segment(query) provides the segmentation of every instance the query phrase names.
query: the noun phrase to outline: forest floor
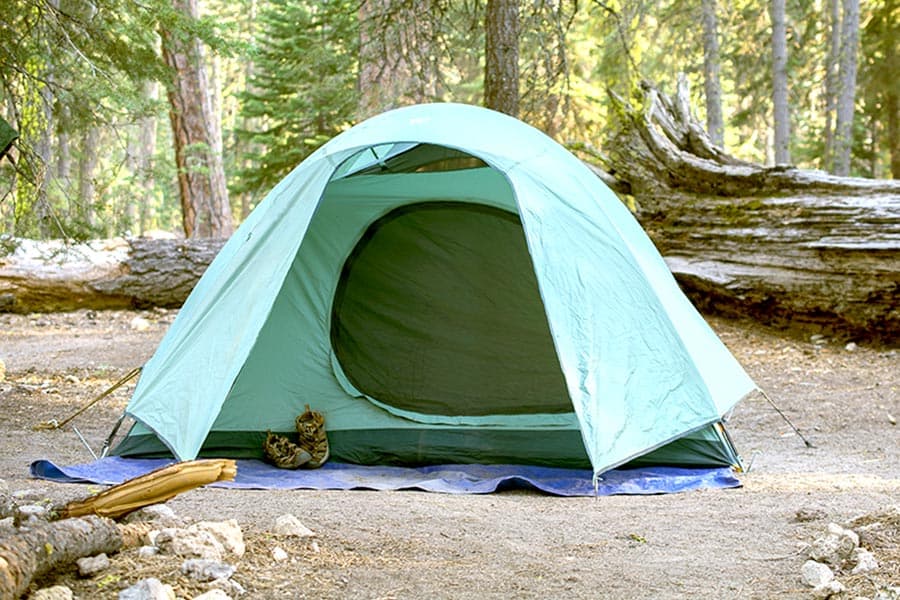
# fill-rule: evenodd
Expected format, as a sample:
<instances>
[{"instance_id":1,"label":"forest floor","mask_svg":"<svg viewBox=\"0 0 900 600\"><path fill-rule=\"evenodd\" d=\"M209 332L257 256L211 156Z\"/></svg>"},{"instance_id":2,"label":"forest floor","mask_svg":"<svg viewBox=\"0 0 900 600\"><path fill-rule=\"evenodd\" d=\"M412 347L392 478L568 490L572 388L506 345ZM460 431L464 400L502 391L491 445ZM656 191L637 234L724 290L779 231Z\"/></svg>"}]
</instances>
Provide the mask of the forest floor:
<instances>
[{"instance_id":1,"label":"forest floor","mask_svg":"<svg viewBox=\"0 0 900 600\"><path fill-rule=\"evenodd\" d=\"M760 598L811 598L799 579L805 545L824 534L828 522L844 523L900 505L900 372L900 351L825 339L792 338L750 323L713 318L709 321L750 374L815 445L808 449L762 397L752 396L737 407L729 423L730 432L750 471L740 475L742 488L652 496L561 498L523 490L464 496L417 492L319 491L244 491L203 488L168 502L178 515L191 521L237 519L249 547L234 576L252 598ZM151 355L175 313L171 311L78 312L46 315L0 315L0 356L8 369L0 388L0 477L13 490L58 503L96 492L96 486L51 483L28 478L30 461L46 458L61 464L88 462L90 455L71 430L33 431L32 426L52 418L60 421ZM66 583L81 598L115 598L120 587L154 575L187 599L200 591L179 574L180 561L164 558L138 559L135 550L114 555L111 569L93 579L77 579L70 569L40 583ZM73 423L96 451L127 402L133 383L104 400ZM888 546L871 548L882 566L867 577L844 578L855 595L874 596L876 585L900 585L899 533ZM314 540L288 542L270 535L275 517L291 512L317 534ZM277 563L270 555L276 544L287 550L290 559Z\"/></svg>"}]
</instances>

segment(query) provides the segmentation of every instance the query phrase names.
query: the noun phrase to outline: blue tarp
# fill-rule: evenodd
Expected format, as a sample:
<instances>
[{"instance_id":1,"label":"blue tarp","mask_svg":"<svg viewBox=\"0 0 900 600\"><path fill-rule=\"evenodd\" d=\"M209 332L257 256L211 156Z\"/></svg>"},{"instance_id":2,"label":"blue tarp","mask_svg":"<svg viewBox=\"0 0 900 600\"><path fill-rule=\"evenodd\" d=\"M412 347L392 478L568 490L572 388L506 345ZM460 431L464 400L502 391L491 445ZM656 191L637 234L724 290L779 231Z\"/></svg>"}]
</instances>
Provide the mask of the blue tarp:
<instances>
[{"instance_id":1,"label":"blue tarp","mask_svg":"<svg viewBox=\"0 0 900 600\"><path fill-rule=\"evenodd\" d=\"M365 466L331 462L316 470L282 470L258 460L238 460L236 481L214 483L214 487L253 489L377 490L381 491L410 489L453 494L481 494L514 488L534 489L557 496L591 496L595 494L591 471L518 465L444 465L413 468L381 466ZM729 468L706 468L646 467L637 469L617 469L604 473L596 491L597 495L674 493L699 489L739 487L740 483ZM47 460L34 461L29 468L32 477L65 483L116 484L172 463L172 459L141 459L108 457L90 463L61 467Z\"/></svg>"}]
</instances>

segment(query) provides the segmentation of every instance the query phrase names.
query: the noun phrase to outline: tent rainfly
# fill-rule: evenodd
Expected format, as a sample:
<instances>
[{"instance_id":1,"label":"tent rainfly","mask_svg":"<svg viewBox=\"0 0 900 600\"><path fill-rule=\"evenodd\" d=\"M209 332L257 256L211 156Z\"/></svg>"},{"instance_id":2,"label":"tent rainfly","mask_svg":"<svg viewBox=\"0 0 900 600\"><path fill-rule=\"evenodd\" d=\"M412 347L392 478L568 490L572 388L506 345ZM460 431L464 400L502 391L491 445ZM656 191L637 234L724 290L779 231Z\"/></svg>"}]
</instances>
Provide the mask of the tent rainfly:
<instances>
[{"instance_id":1,"label":"tent rainfly","mask_svg":"<svg viewBox=\"0 0 900 600\"><path fill-rule=\"evenodd\" d=\"M114 453L130 456L170 452L183 461L198 456L260 457L266 430L287 433L306 404L324 414L333 460L365 464L507 463L592 468L596 475L622 464L739 465L739 460L722 425L723 415L757 387L680 290L657 250L628 210L583 163L543 133L512 118L477 106L430 104L402 108L376 116L333 138L304 161L271 191L222 249L192 292L145 369L125 412L136 421Z\"/></svg>"}]
</instances>

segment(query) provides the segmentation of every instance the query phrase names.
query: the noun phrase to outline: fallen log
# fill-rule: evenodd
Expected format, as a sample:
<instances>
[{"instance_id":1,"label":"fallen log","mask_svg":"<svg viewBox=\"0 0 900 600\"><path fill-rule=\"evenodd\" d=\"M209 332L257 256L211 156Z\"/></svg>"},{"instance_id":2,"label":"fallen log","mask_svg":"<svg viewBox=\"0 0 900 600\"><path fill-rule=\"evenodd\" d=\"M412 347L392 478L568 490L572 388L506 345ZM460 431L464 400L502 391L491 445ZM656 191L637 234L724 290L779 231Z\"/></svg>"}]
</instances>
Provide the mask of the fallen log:
<instances>
[{"instance_id":1,"label":"fallen log","mask_svg":"<svg viewBox=\"0 0 900 600\"><path fill-rule=\"evenodd\" d=\"M225 241L221 239L198 239L178 240L139 238L131 239L115 238L75 244L56 240L40 241L21 239L7 240L5 246L12 246L12 251L0 256L0 311L21 313L67 311L81 308L108 309L159 307L173 308L181 305Z\"/></svg>"},{"instance_id":2,"label":"fallen log","mask_svg":"<svg viewBox=\"0 0 900 600\"><path fill-rule=\"evenodd\" d=\"M111 519L95 516L87 516L52 522L41 522L30 526L7 538L0 540L0 599L5 600L19 598L26 591L33 580L62 566L73 563L79 558L105 553L109 554L141 544L149 528L147 524L118 525Z\"/></svg>"},{"instance_id":3,"label":"fallen log","mask_svg":"<svg viewBox=\"0 0 900 600\"><path fill-rule=\"evenodd\" d=\"M766 167L738 160L713 145L689 109L687 86L682 82L674 102L651 85L643 85L643 106L635 106L617 98L619 110L605 154L599 157L602 168L619 182L619 188L631 193L639 218L685 291L702 310L752 318L779 327L893 344L900 342L900 181L844 178L784 165Z\"/></svg>"},{"instance_id":4,"label":"fallen log","mask_svg":"<svg viewBox=\"0 0 900 600\"><path fill-rule=\"evenodd\" d=\"M180 494L200 486L218 481L233 480L236 474L235 461L230 459L206 459L173 464L129 480L82 500L70 502L58 510L58 521L31 524L10 537L0 540L0 600L14 599L22 595L34 579L81 558L104 553L109 554L144 543L152 524L140 523L121 525L112 521L145 506L164 502Z\"/></svg>"}]
</instances>

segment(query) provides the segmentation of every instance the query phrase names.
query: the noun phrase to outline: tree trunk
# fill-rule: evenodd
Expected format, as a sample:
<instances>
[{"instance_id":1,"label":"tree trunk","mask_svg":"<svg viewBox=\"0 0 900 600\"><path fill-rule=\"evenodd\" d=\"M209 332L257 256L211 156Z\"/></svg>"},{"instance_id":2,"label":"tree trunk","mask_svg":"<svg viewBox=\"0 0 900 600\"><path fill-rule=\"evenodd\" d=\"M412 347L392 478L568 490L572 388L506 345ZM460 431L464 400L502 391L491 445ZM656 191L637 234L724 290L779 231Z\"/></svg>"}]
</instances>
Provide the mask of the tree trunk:
<instances>
[{"instance_id":1,"label":"tree trunk","mask_svg":"<svg viewBox=\"0 0 900 600\"><path fill-rule=\"evenodd\" d=\"M129 168L134 183L133 190L134 197L129 201L127 213L128 225L136 235L141 235L148 229L154 217L153 194L154 189L153 172L153 159L156 149L156 117L146 116L139 119L130 134L127 151ZM146 79L142 84L142 92L145 98L155 100L158 96L158 84Z\"/></svg>"},{"instance_id":2,"label":"tree trunk","mask_svg":"<svg viewBox=\"0 0 900 600\"><path fill-rule=\"evenodd\" d=\"M787 64L787 54L785 12L785 0L772 0L770 7L773 31L772 38L773 88L774 153L776 165L785 165L790 164L790 121L788 105Z\"/></svg>"},{"instance_id":3,"label":"tree trunk","mask_svg":"<svg viewBox=\"0 0 900 600\"><path fill-rule=\"evenodd\" d=\"M849 176L852 150L857 66L857 49L859 37L859 0L843 0L843 9L841 42L839 91L836 115L835 140L834 173L841 176Z\"/></svg>"},{"instance_id":4,"label":"tree trunk","mask_svg":"<svg viewBox=\"0 0 900 600\"><path fill-rule=\"evenodd\" d=\"M519 112L519 73L518 60L519 56L518 43L519 36L518 11L518 0L487 0L485 19L485 56L484 103L485 107L517 117Z\"/></svg>"},{"instance_id":5,"label":"tree trunk","mask_svg":"<svg viewBox=\"0 0 900 600\"><path fill-rule=\"evenodd\" d=\"M433 101L438 97L438 77L435 18L440 12L437 2L430 0L363 0L358 11L359 24L360 62L358 79L359 95L358 117L362 119L398 106Z\"/></svg>"},{"instance_id":6,"label":"tree trunk","mask_svg":"<svg viewBox=\"0 0 900 600\"><path fill-rule=\"evenodd\" d=\"M73 310L81 308L106 309L156 306L177 307L183 303L201 275L224 243L222 239L162 240L117 238L67 246L57 241L38 242L29 240L18 240L18 246L13 253L0 258L0 312L47 312Z\"/></svg>"},{"instance_id":7,"label":"tree trunk","mask_svg":"<svg viewBox=\"0 0 900 600\"><path fill-rule=\"evenodd\" d=\"M702 5L703 36L704 48L704 82L705 86L707 131L713 144L720 147L724 147L724 128L721 99L720 66L719 49L717 27L717 0L703 0Z\"/></svg>"},{"instance_id":8,"label":"tree trunk","mask_svg":"<svg viewBox=\"0 0 900 600\"><path fill-rule=\"evenodd\" d=\"M838 92L838 78L839 74L841 17L840 0L829 0L829 11L830 15L829 28L829 44L826 62L825 93L825 136L824 155L821 165L825 169L833 173L834 155L834 123Z\"/></svg>"},{"instance_id":9,"label":"tree trunk","mask_svg":"<svg viewBox=\"0 0 900 600\"><path fill-rule=\"evenodd\" d=\"M126 548L138 545L147 529L145 524L119 526L110 519L94 516L45 523L40 523L0 541L0 599L18 599L28 588L32 580L63 566L73 563L79 558L105 553L110 554Z\"/></svg>"},{"instance_id":10,"label":"tree trunk","mask_svg":"<svg viewBox=\"0 0 900 600\"><path fill-rule=\"evenodd\" d=\"M900 180L900 94L889 90L886 94L885 110L887 111L887 126L889 143L891 176L895 179Z\"/></svg>"},{"instance_id":11,"label":"tree trunk","mask_svg":"<svg viewBox=\"0 0 900 600\"><path fill-rule=\"evenodd\" d=\"M87 225L94 226L97 221L95 212L95 189L94 176L98 161L99 129L93 126L88 126L83 133L81 143L79 166L78 195L78 204L80 216Z\"/></svg>"},{"instance_id":12,"label":"tree trunk","mask_svg":"<svg viewBox=\"0 0 900 600\"><path fill-rule=\"evenodd\" d=\"M782 167L767 168L735 159L711 144L701 125L690 116L684 86L674 102L649 86L645 86L644 107L639 110L621 101L621 118L613 127L605 169L614 174L631 193L639 207L637 215L689 296L702 308L727 314L747 316L775 326L895 343L900 342L900 181L833 177L822 172Z\"/></svg>"},{"instance_id":13,"label":"tree trunk","mask_svg":"<svg viewBox=\"0 0 900 600\"><path fill-rule=\"evenodd\" d=\"M169 89L170 113L185 234L189 237L228 237L233 231L232 216L228 198L221 152L221 133L217 127L201 42L196 38L184 39L162 29L162 54L167 65L173 70L174 79ZM198 16L196 0L173 0L174 9L195 20Z\"/></svg>"}]
</instances>

